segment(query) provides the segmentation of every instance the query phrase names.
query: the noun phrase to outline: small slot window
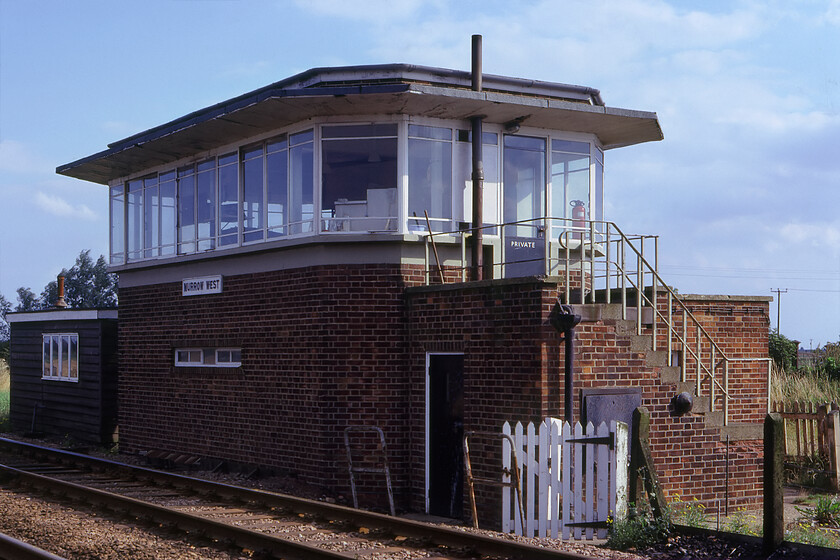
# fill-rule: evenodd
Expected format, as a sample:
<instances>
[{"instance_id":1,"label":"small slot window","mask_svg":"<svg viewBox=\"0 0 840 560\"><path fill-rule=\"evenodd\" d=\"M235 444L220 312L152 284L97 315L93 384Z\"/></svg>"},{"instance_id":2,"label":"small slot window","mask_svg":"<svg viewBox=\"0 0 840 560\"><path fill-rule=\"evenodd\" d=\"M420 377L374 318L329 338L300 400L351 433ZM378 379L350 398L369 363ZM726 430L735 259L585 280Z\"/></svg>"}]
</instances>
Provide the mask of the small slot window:
<instances>
[{"instance_id":1,"label":"small slot window","mask_svg":"<svg viewBox=\"0 0 840 560\"><path fill-rule=\"evenodd\" d=\"M229 368L241 366L241 349L224 347L226 348L179 348L175 350L175 366L180 367L216 367Z\"/></svg>"},{"instance_id":2,"label":"small slot window","mask_svg":"<svg viewBox=\"0 0 840 560\"><path fill-rule=\"evenodd\" d=\"M178 349L175 353L175 366L198 366L203 365L203 351L200 349Z\"/></svg>"}]
</instances>

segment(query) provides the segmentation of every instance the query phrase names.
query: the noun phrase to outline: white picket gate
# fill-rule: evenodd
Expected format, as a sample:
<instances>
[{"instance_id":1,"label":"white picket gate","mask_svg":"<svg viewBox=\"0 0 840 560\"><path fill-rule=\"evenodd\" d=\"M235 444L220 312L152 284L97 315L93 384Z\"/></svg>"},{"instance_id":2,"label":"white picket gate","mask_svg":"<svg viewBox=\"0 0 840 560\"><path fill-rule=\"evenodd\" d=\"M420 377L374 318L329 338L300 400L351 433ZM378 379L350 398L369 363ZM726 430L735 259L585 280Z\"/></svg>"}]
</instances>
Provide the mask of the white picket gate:
<instances>
[{"instance_id":1,"label":"white picket gate","mask_svg":"<svg viewBox=\"0 0 840 560\"><path fill-rule=\"evenodd\" d=\"M509 422L503 425L503 434L512 435L521 472L520 477L524 515L520 516L519 503L512 488L504 488L502 499L502 526L504 532L527 536L544 536L581 539L605 538L608 518L621 519L627 512L628 428L626 424L614 421L608 426L604 423L595 428L590 421L585 430L576 422L573 431L569 423L555 418L548 418L536 428L532 422L525 427L518 421L512 432ZM503 437L503 472L510 473L512 468L510 443ZM510 482L510 474L503 474L503 481Z\"/></svg>"}]
</instances>

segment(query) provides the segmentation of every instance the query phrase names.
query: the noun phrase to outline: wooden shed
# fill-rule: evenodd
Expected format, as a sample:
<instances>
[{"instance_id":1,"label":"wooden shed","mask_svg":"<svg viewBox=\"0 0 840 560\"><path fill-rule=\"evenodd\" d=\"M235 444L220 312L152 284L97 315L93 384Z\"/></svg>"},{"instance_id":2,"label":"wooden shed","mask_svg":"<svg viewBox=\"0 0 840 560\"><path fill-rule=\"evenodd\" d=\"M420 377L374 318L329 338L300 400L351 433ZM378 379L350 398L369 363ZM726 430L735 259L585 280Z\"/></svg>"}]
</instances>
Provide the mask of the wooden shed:
<instances>
[{"instance_id":1,"label":"wooden shed","mask_svg":"<svg viewBox=\"0 0 840 560\"><path fill-rule=\"evenodd\" d=\"M10 411L11 426L15 432L67 438L73 441L98 444L115 441L117 421L117 309L68 309L10 313L8 319L11 329L10 366L11 370Z\"/></svg>"}]
</instances>

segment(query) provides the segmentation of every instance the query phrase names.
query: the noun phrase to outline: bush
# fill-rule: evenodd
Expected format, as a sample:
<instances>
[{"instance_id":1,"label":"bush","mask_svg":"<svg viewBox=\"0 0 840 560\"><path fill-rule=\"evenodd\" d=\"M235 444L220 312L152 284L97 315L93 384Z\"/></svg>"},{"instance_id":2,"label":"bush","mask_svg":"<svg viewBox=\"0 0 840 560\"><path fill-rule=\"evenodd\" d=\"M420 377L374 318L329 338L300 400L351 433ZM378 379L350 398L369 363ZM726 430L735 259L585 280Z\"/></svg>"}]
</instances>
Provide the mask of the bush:
<instances>
[{"instance_id":1,"label":"bush","mask_svg":"<svg viewBox=\"0 0 840 560\"><path fill-rule=\"evenodd\" d=\"M776 330L769 332L769 353L774 362L779 368L790 371L796 368L797 360L798 344L781 334Z\"/></svg>"}]
</instances>

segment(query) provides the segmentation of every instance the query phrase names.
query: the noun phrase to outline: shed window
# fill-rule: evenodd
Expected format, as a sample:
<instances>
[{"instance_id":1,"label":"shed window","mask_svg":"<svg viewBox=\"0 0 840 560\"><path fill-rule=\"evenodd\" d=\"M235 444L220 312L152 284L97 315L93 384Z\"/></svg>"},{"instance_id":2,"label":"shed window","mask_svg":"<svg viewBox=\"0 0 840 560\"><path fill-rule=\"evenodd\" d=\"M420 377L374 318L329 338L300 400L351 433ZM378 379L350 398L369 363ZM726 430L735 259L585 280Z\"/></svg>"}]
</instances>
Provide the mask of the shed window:
<instances>
[{"instance_id":1,"label":"shed window","mask_svg":"<svg viewBox=\"0 0 840 560\"><path fill-rule=\"evenodd\" d=\"M42 378L56 380L77 382L79 375L79 349L78 334L61 333L57 334L43 334Z\"/></svg>"}]
</instances>

